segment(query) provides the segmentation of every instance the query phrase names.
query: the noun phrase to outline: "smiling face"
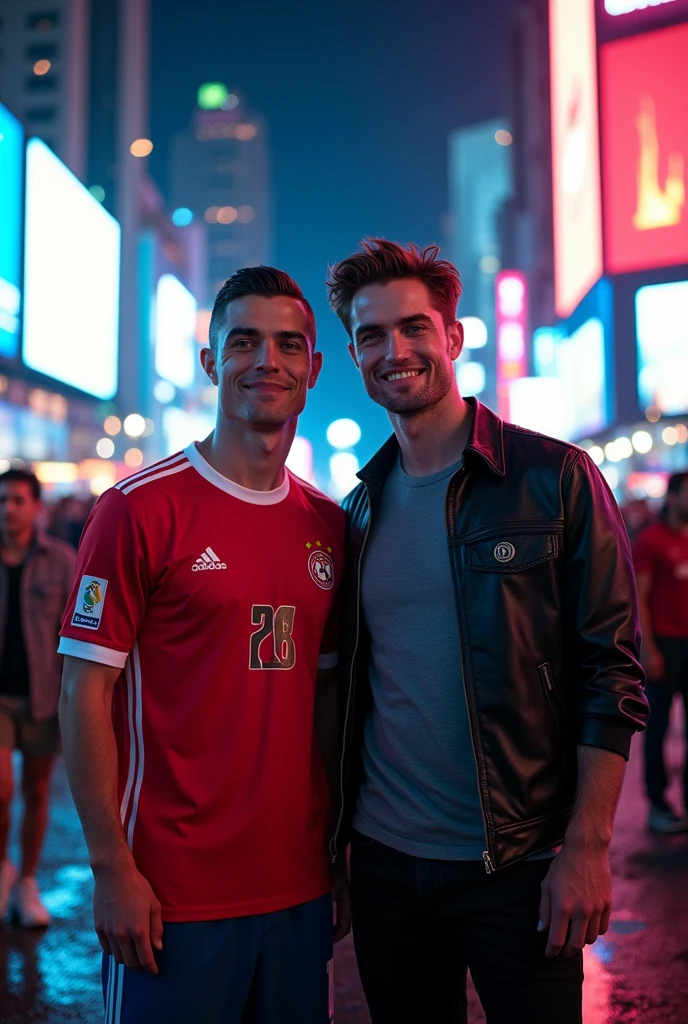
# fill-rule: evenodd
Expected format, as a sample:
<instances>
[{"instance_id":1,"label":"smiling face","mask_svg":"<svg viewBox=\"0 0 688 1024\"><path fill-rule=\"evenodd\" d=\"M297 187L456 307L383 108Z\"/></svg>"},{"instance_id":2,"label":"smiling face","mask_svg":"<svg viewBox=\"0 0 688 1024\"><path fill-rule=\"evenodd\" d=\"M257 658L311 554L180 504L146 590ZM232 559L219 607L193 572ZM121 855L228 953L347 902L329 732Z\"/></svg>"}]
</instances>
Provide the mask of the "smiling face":
<instances>
[{"instance_id":1,"label":"smiling face","mask_svg":"<svg viewBox=\"0 0 688 1024\"><path fill-rule=\"evenodd\" d=\"M219 335L216 354L211 348L204 349L201 355L204 368L209 377L219 388L218 402L221 413L228 419L253 425L257 429L274 430L295 418L303 411L308 390L315 385L322 363L322 354L313 352L305 307L298 299L283 296L269 297L250 295L231 301L227 307L225 324Z\"/></svg>"},{"instance_id":2,"label":"smiling face","mask_svg":"<svg viewBox=\"0 0 688 1024\"><path fill-rule=\"evenodd\" d=\"M460 355L463 343L463 330L458 321L447 327L440 313L434 308L429 288L418 278L406 278L383 284L366 285L354 295L351 312L353 342L348 346L352 357L360 370L367 393L377 403L391 413L399 415L414 415L441 401L457 385L453 362Z\"/></svg>"}]
</instances>

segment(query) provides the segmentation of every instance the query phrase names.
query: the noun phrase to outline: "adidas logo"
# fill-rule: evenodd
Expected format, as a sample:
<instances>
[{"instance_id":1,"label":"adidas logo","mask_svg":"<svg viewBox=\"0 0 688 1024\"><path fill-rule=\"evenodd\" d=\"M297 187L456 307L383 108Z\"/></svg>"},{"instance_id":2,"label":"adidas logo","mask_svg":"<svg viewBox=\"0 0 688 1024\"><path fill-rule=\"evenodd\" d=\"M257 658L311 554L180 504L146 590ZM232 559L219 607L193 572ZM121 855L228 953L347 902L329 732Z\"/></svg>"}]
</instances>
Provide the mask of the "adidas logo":
<instances>
[{"instance_id":1,"label":"adidas logo","mask_svg":"<svg viewBox=\"0 0 688 1024\"><path fill-rule=\"evenodd\" d=\"M215 553L212 548L208 546L202 554L192 566L192 571L201 571L227 569L227 564L220 559Z\"/></svg>"}]
</instances>

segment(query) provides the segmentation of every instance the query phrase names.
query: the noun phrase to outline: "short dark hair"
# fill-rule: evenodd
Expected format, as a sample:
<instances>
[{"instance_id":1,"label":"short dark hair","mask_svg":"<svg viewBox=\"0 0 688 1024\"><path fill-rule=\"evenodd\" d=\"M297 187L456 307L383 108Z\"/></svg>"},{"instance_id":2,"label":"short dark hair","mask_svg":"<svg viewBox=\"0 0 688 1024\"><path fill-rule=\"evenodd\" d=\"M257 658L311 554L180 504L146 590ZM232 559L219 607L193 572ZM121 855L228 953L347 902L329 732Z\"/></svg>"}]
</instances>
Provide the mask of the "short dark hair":
<instances>
[{"instance_id":1,"label":"short dark hair","mask_svg":"<svg viewBox=\"0 0 688 1024\"><path fill-rule=\"evenodd\" d=\"M23 483L27 484L35 501L41 501L41 486L39 481L35 474L27 470L16 468L11 468L0 475L0 487L4 483Z\"/></svg>"},{"instance_id":2,"label":"short dark hair","mask_svg":"<svg viewBox=\"0 0 688 1024\"><path fill-rule=\"evenodd\" d=\"M283 296L299 300L304 306L307 317L307 324L313 350L316 344L316 329L315 318L312 308L297 283L285 272L269 266L259 266L240 269L225 282L217 294L212 311L209 329L209 337L210 347L217 353L219 337L227 308L231 302L250 295L264 296L269 298Z\"/></svg>"},{"instance_id":3,"label":"short dark hair","mask_svg":"<svg viewBox=\"0 0 688 1024\"><path fill-rule=\"evenodd\" d=\"M667 485L667 495L672 494L679 494L686 482L688 482L688 471L683 471L672 474L669 478Z\"/></svg>"},{"instance_id":4,"label":"short dark hair","mask_svg":"<svg viewBox=\"0 0 688 1024\"><path fill-rule=\"evenodd\" d=\"M426 285L431 295L434 308L441 314L445 325L449 326L455 322L458 304L462 291L460 276L455 266L446 260L438 259L440 248L436 245L429 245L422 248L413 243L404 245L381 238L367 238L360 243L361 250L330 267L326 284L330 306L337 315L351 338L351 306L356 293L362 288L371 284L385 284L395 280L417 278Z\"/></svg>"}]
</instances>

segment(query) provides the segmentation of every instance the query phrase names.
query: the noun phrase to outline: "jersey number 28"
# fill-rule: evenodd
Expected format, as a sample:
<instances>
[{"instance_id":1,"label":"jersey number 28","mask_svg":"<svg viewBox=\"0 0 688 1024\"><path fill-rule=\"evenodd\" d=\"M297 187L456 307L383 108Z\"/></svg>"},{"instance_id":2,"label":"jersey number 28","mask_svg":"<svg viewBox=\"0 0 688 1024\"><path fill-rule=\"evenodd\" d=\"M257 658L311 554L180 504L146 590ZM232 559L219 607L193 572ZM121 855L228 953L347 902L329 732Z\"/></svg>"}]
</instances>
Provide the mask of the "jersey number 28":
<instances>
[{"instance_id":1,"label":"jersey number 28","mask_svg":"<svg viewBox=\"0 0 688 1024\"><path fill-rule=\"evenodd\" d=\"M250 640L250 669L290 669L294 667L296 656L294 641L292 635L295 613L295 606L281 606L276 609L267 605L253 605L252 610L252 624L260 627L252 633ZM260 647L268 637L272 638L267 659L261 658Z\"/></svg>"}]
</instances>

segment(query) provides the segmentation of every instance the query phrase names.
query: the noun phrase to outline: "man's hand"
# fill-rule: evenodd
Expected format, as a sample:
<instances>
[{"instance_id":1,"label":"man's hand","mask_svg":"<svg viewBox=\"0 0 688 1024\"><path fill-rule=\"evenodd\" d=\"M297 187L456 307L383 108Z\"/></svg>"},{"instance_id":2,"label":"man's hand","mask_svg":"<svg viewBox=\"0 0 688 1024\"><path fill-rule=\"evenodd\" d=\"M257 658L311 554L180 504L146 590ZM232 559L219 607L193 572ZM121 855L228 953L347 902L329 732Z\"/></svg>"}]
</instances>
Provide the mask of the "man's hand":
<instances>
[{"instance_id":1,"label":"man's hand","mask_svg":"<svg viewBox=\"0 0 688 1024\"><path fill-rule=\"evenodd\" d=\"M114 956L116 962L131 968L153 974L158 974L153 949L161 950L163 929L160 904L146 879L140 874L132 861L121 861L115 866L103 866L95 869L94 913L95 927L103 951Z\"/></svg>"},{"instance_id":2,"label":"man's hand","mask_svg":"<svg viewBox=\"0 0 688 1024\"><path fill-rule=\"evenodd\" d=\"M333 866L333 882L332 895L335 912L334 934L334 943L341 941L351 930L351 906L349 888L348 870L345 855L341 854Z\"/></svg>"},{"instance_id":3,"label":"man's hand","mask_svg":"<svg viewBox=\"0 0 688 1024\"><path fill-rule=\"evenodd\" d=\"M663 655L657 646L653 644L645 644L642 651L641 658L643 666L646 670L648 678L653 682L661 682L665 674L665 663Z\"/></svg>"},{"instance_id":4,"label":"man's hand","mask_svg":"<svg viewBox=\"0 0 688 1024\"><path fill-rule=\"evenodd\" d=\"M565 842L563 848L555 858L541 886L542 895L540 905L538 931L545 931L549 926L549 937L545 955L551 958L573 956L587 944L591 944L608 930L612 901L612 895L608 848L605 844L589 845Z\"/></svg>"}]
</instances>

